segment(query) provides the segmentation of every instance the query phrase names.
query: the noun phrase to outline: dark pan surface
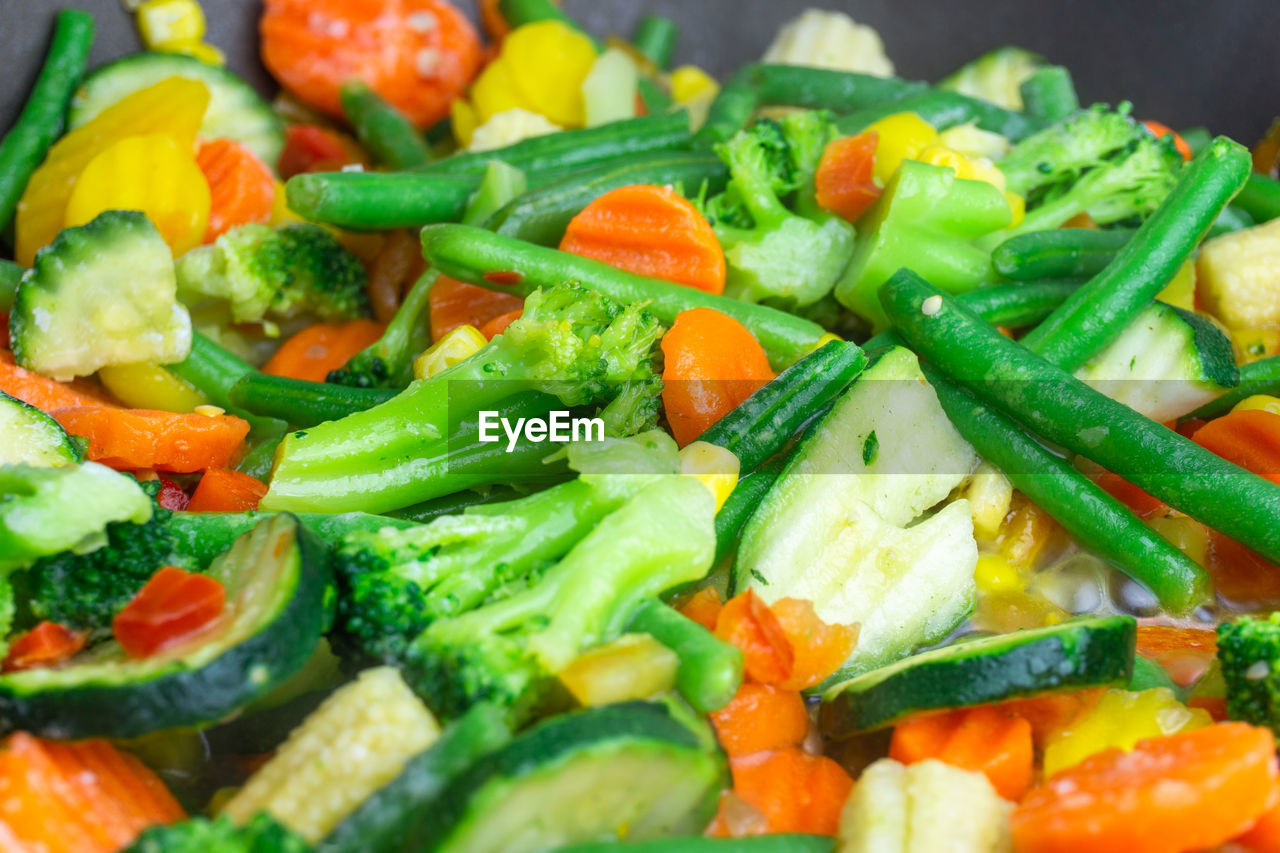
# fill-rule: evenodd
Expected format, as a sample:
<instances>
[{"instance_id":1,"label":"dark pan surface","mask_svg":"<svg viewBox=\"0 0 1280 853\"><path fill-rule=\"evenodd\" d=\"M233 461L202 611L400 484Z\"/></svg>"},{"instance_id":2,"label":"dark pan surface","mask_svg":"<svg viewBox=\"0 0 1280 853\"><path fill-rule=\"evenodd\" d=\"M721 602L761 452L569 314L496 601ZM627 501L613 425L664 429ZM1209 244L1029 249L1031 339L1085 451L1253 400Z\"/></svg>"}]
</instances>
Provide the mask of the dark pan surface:
<instances>
[{"instance_id":1,"label":"dark pan surface","mask_svg":"<svg viewBox=\"0 0 1280 853\"><path fill-rule=\"evenodd\" d=\"M1073 70L1083 102L1133 100L1139 116L1157 118L1176 127L1205 124L1252 144L1280 111L1280 0L1050 0L812 0L564 0L569 11L595 31L627 33L644 12L659 12L680 21L684 32L677 60L696 62L722 74L761 53L779 24L809 5L843 9L881 32L890 55L902 76L934 80L983 50L1004 44L1022 44ZM65 5L89 9L99 17L99 37L93 56L95 64L138 48L132 22L116 0L0 0L0 53L6 65L6 84L0 88L0 128L7 128L23 101L44 53L53 11ZM229 53L231 66L268 91L272 85L256 61L256 0L202 0L210 21L210 40Z\"/></svg>"}]
</instances>

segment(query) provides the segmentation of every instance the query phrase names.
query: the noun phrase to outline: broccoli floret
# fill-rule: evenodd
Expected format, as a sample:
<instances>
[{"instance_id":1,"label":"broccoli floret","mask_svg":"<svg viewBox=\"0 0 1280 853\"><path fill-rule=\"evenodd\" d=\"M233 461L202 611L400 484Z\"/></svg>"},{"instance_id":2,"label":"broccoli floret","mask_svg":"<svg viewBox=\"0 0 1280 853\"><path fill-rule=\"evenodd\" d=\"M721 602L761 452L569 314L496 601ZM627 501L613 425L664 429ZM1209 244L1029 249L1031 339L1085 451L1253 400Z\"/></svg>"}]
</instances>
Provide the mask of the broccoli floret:
<instances>
[{"instance_id":1,"label":"broccoli floret","mask_svg":"<svg viewBox=\"0 0 1280 853\"><path fill-rule=\"evenodd\" d=\"M274 510L328 512L346 510L385 512L480 483L448 484L441 475L412 470L427 460L452 458L457 424L476 423L478 411L489 410L532 390L555 396L567 406L601 409L608 427L621 433L653 425L661 386L653 363L663 327L641 304L623 306L598 293L571 283L534 291L526 298L522 316L478 352L429 379L418 381L396 397L376 407L287 436L280 447L271 485L261 507Z\"/></svg>"},{"instance_id":2,"label":"broccoli floret","mask_svg":"<svg viewBox=\"0 0 1280 853\"><path fill-rule=\"evenodd\" d=\"M702 208L713 224L725 252L728 268L726 291L735 297L753 301L769 300L787 308L812 304L828 294L853 252L854 232L848 223L819 209L814 199L814 175L825 147L836 135L829 114L811 111L792 114L779 121L764 118L717 147L717 152L729 167L731 179L724 193L705 202ZM790 199L797 213L788 208L783 199Z\"/></svg>"},{"instance_id":3,"label":"broccoli floret","mask_svg":"<svg viewBox=\"0 0 1280 853\"><path fill-rule=\"evenodd\" d=\"M504 706L517 723L538 706L555 686L555 676L584 651L620 636L640 602L665 590L702 577L710 567L714 553L714 503L705 487L691 477L667 476L650 483L594 527L557 562L516 592L454 616L439 617L408 647L407 679L440 716L455 717L480 700Z\"/></svg>"},{"instance_id":4,"label":"broccoli floret","mask_svg":"<svg viewBox=\"0 0 1280 853\"><path fill-rule=\"evenodd\" d=\"M1269 728L1280 734L1280 611L1267 618L1244 617L1233 623L1223 623L1217 628L1218 647L1217 656L1226 685L1227 707L1230 718Z\"/></svg>"},{"instance_id":5,"label":"broccoli floret","mask_svg":"<svg viewBox=\"0 0 1280 853\"><path fill-rule=\"evenodd\" d=\"M309 853L312 849L304 839L278 823L266 813L260 813L243 826L236 826L229 818L222 816L212 821L198 817L170 825L156 825L145 830L123 853Z\"/></svg>"},{"instance_id":6,"label":"broccoli floret","mask_svg":"<svg viewBox=\"0 0 1280 853\"><path fill-rule=\"evenodd\" d=\"M1080 112L1021 142L998 164L1006 176L1009 189L1027 197L1027 215L1017 227L1002 233L1002 238L1017 233L1054 228L1084 212L1100 225L1152 214L1175 185L1184 163L1171 138L1158 139L1131 119L1125 104L1118 111L1099 106Z\"/></svg>"},{"instance_id":7,"label":"broccoli floret","mask_svg":"<svg viewBox=\"0 0 1280 853\"><path fill-rule=\"evenodd\" d=\"M473 609L493 597L509 596L570 550L590 529L656 477L677 473L679 466L675 443L662 431L637 436L569 447L570 465L584 474L581 478L520 499L469 508L460 515L442 517L420 527L356 532L344 537L335 550L335 573L338 583L337 618L332 639L339 654L356 665L401 662L407 644L433 621ZM599 470L611 465L613 472Z\"/></svg>"},{"instance_id":8,"label":"broccoli floret","mask_svg":"<svg viewBox=\"0 0 1280 853\"><path fill-rule=\"evenodd\" d=\"M311 224L295 224L276 229L256 223L231 229L211 245L198 248L180 257L176 263L179 297L190 306L208 300L227 301L233 322L271 322L305 315L324 320L343 320L367 315L366 273L362 265L327 230Z\"/></svg>"}]
</instances>

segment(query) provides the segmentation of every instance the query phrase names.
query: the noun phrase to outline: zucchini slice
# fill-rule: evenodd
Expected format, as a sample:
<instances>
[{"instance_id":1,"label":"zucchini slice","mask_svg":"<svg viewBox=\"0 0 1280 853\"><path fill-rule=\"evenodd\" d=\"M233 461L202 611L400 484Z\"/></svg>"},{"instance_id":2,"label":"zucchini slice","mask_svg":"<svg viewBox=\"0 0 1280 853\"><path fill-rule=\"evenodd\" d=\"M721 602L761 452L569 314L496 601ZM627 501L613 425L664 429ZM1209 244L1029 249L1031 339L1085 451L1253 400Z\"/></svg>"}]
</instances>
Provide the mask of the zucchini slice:
<instances>
[{"instance_id":1,"label":"zucchini slice","mask_svg":"<svg viewBox=\"0 0 1280 853\"><path fill-rule=\"evenodd\" d=\"M80 448L54 419L44 412L0 390L0 464L25 464L42 467L53 467L79 464L82 456Z\"/></svg>"},{"instance_id":2,"label":"zucchini slice","mask_svg":"<svg viewBox=\"0 0 1280 853\"><path fill-rule=\"evenodd\" d=\"M1045 65L1044 57L1017 46L1004 46L989 51L970 61L938 82L937 87L986 100L1004 108L1021 111L1024 106L1020 87L1036 70Z\"/></svg>"},{"instance_id":3,"label":"zucchini slice","mask_svg":"<svg viewBox=\"0 0 1280 853\"><path fill-rule=\"evenodd\" d=\"M114 737L130 738L161 729L212 724L262 696L300 669L312 655L328 617L326 600L331 582L324 546L291 515L281 514L259 524L212 564L207 573L225 585L228 614L221 629L177 648L145 659L130 659L115 641L107 641L87 650L62 668L25 670L0 676L0 719L11 727L54 738Z\"/></svg>"},{"instance_id":4,"label":"zucchini slice","mask_svg":"<svg viewBox=\"0 0 1280 853\"><path fill-rule=\"evenodd\" d=\"M101 67L87 76L71 98L67 126L72 130L86 123L102 111L132 93L174 76L198 81L207 87L211 97L199 134L207 140L222 137L243 142L274 171L283 145L284 125L268 103L245 81L229 70L208 64L189 56L171 53L142 52L129 55Z\"/></svg>"},{"instance_id":5,"label":"zucchini slice","mask_svg":"<svg viewBox=\"0 0 1280 853\"><path fill-rule=\"evenodd\" d=\"M823 695L819 721L825 736L835 739L892 725L909 714L924 711L957 708L1054 691L1094 686L1121 686L1129 682L1133 669L1136 623L1132 617L1117 615L1074 620L1051 626L967 640L926 652L835 685Z\"/></svg>"},{"instance_id":6,"label":"zucchini slice","mask_svg":"<svg viewBox=\"0 0 1280 853\"><path fill-rule=\"evenodd\" d=\"M421 831L418 849L447 853L534 853L580 842L614 840L623 835L634 840L699 832L713 816L721 789L729 786L725 758L662 703L628 702L560 715L536 725L503 748L480 759L420 807Z\"/></svg>"}]
</instances>

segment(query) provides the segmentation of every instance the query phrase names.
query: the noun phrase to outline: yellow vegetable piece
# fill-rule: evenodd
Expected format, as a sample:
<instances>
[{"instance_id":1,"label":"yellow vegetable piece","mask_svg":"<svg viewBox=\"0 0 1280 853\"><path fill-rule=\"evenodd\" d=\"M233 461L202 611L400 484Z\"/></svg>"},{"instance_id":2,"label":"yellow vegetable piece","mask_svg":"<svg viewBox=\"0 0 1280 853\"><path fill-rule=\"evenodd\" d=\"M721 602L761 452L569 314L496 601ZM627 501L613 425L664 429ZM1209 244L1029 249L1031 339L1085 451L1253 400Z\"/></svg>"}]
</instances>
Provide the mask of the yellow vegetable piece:
<instances>
[{"instance_id":1,"label":"yellow vegetable piece","mask_svg":"<svg viewBox=\"0 0 1280 853\"><path fill-rule=\"evenodd\" d=\"M268 225L277 226L305 221L288 208L284 182L276 180L274 184L273 206Z\"/></svg>"},{"instance_id":2,"label":"yellow vegetable piece","mask_svg":"<svg viewBox=\"0 0 1280 853\"><path fill-rule=\"evenodd\" d=\"M31 177L19 203L16 221L16 261L30 267L37 250L48 244L65 225L67 205L78 177L93 158L110 146L126 137L155 133L167 134L184 151L191 151L209 101L209 90L200 82L178 77L172 77L130 95L105 110L86 124L68 133L52 147L44 162Z\"/></svg>"},{"instance_id":3,"label":"yellow vegetable piece","mask_svg":"<svg viewBox=\"0 0 1280 853\"><path fill-rule=\"evenodd\" d=\"M738 483L740 471L740 460L730 451L722 447L707 442L695 441L680 450L679 454L682 474L695 477L709 490L715 501L715 508L718 512Z\"/></svg>"},{"instance_id":4,"label":"yellow vegetable piece","mask_svg":"<svg viewBox=\"0 0 1280 853\"><path fill-rule=\"evenodd\" d=\"M909 112L892 114L865 128L879 134L874 167L874 177L884 186L904 159L917 159L919 153L939 140L937 131L917 114Z\"/></svg>"},{"instance_id":5,"label":"yellow vegetable piece","mask_svg":"<svg viewBox=\"0 0 1280 853\"><path fill-rule=\"evenodd\" d=\"M225 65L226 59L224 52L214 45L199 41L180 41L167 44L161 49L165 52L183 54L195 58L208 65L219 66Z\"/></svg>"},{"instance_id":6,"label":"yellow vegetable piece","mask_svg":"<svg viewBox=\"0 0 1280 853\"><path fill-rule=\"evenodd\" d=\"M471 103L474 108L474 127L485 122L494 115L515 108L533 109L517 88L514 74L509 63L500 54L499 58L490 63L475 81L471 89ZM468 133L468 144L471 137Z\"/></svg>"},{"instance_id":7,"label":"yellow vegetable piece","mask_svg":"<svg viewBox=\"0 0 1280 853\"><path fill-rule=\"evenodd\" d=\"M1243 400L1234 407L1232 411L1239 411L1256 410L1265 411L1280 415L1280 397L1265 395L1253 395Z\"/></svg>"},{"instance_id":8,"label":"yellow vegetable piece","mask_svg":"<svg viewBox=\"0 0 1280 853\"><path fill-rule=\"evenodd\" d=\"M209 404L209 399L191 385L159 365L149 364L134 364L102 367L97 374L103 385L118 399L128 407L184 413L188 413Z\"/></svg>"},{"instance_id":9,"label":"yellow vegetable piece","mask_svg":"<svg viewBox=\"0 0 1280 853\"><path fill-rule=\"evenodd\" d=\"M647 634L625 634L614 641L586 652L578 657L559 673L559 679L581 705L592 706L650 697L673 688L679 659L674 652Z\"/></svg>"},{"instance_id":10,"label":"yellow vegetable piece","mask_svg":"<svg viewBox=\"0 0 1280 853\"><path fill-rule=\"evenodd\" d=\"M169 45L180 42L199 43L204 37L206 30L206 20L202 9L196 0L147 0L136 9L136 18L139 32L144 45L150 50L167 50Z\"/></svg>"},{"instance_id":11,"label":"yellow vegetable piece","mask_svg":"<svg viewBox=\"0 0 1280 853\"><path fill-rule=\"evenodd\" d=\"M475 326L464 325L451 330L418 357L413 364L414 379L427 379L433 377L470 356L487 345L488 341Z\"/></svg>"},{"instance_id":12,"label":"yellow vegetable piece","mask_svg":"<svg viewBox=\"0 0 1280 853\"><path fill-rule=\"evenodd\" d=\"M830 342L835 341L839 342L844 340L841 336L828 332L821 337L815 345L813 349L816 351Z\"/></svg>"},{"instance_id":13,"label":"yellow vegetable piece","mask_svg":"<svg viewBox=\"0 0 1280 853\"><path fill-rule=\"evenodd\" d=\"M87 165L77 180L67 205L65 227L83 225L105 210L140 210L148 216L176 256L200 245L207 227L211 201L209 185L188 146L181 146L164 133L124 138L104 150Z\"/></svg>"},{"instance_id":14,"label":"yellow vegetable piece","mask_svg":"<svg viewBox=\"0 0 1280 853\"><path fill-rule=\"evenodd\" d=\"M451 127L454 137L460 147L465 148L469 146L475 130L480 124L476 110L469 101L463 98L457 98L452 102L450 111Z\"/></svg>"},{"instance_id":15,"label":"yellow vegetable piece","mask_svg":"<svg viewBox=\"0 0 1280 853\"><path fill-rule=\"evenodd\" d=\"M1178 548L1188 557L1199 565L1208 567L1211 540L1209 530L1203 523L1180 513L1171 513L1154 517L1147 520L1148 525Z\"/></svg>"},{"instance_id":16,"label":"yellow vegetable piece","mask_svg":"<svg viewBox=\"0 0 1280 853\"><path fill-rule=\"evenodd\" d=\"M522 103L516 104L541 114L562 127L581 127L585 121L582 85L598 55L595 45L581 32L559 21L547 20L528 24L517 28L508 35L503 44L500 61L507 66Z\"/></svg>"},{"instance_id":17,"label":"yellow vegetable piece","mask_svg":"<svg viewBox=\"0 0 1280 853\"><path fill-rule=\"evenodd\" d=\"M1011 210L1012 216L1009 228L1019 226L1025 217L1026 206L1024 197L1016 193L1006 191L1004 194L1006 200L1009 204Z\"/></svg>"},{"instance_id":18,"label":"yellow vegetable piece","mask_svg":"<svg viewBox=\"0 0 1280 853\"><path fill-rule=\"evenodd\" d=\"M1023 578L1019 571L999 554L980 554L975 569L974 577L980 594L997 594L1018 592L1024 588Z\"/></svg>"},{"instance_id":19,"label":"yellow vegetable piece","mask_svg":"<svg viewBox=\"0 0 1280 853\"><path fill-rule=\"evenodd\" d=\"M1044 772L1046 777L1079 763L1089 756L1110 748L1117 748L1128 751L1140 740L1203 727L1212 724L1212 719L1205 709L1191 709L1179 702L1169 688L1154 688L1135 693L1114 689L1106 691L1092 710L1049 738L1044 751Z\"/></svg>"},{"instance_id":20,"label":"yellow vegetable piece","mask_svg":"<svg viewBox=\"0 0 1280 853\"><path fill-rule=\"evenodd\" d=\"M1239 362L1245 364L1280 353L1280 329L1256 329L1236 328L1229 331L1234 344Z\"/></svg>"},{"instance_id":21,"label":"yellow vegetable piece","mask_svg":"<svg viewBox=\"0 0 1280 853\"><path fill-rule=\"evenodd\" d=\"M695 100L707 97L714 97L719 91L720 87L718 82L710 75L702 69L693 65L684 65L673 70L670 75L670 86L672 98L679 104L687 104Z\"/></svg>"},{"instance_id":22,"label":"yellow vegetable piece","mask_svg":"<svg viewBox=\"0 0 1280 853\"><path fill-rule=\"evenodd\" d=\"M1010 514L1003 525L999 541L999 553L1012 565L1020 570L1030 568L1056 531L1057 526L1050 516L1028 501L1023 500Z\"/></svg>"},{"instance_id":23,"label":"yellow vegetable piece","mask_svg":"<svg viewBox=\"0 0 1280 853\"><path fill-rule=\"evenodd\" d=\"M1175 307L1188 311L1195 312L1196 274L1194 260L1187 260L1169 284L1157 295L1157 299Z\"/></svg>"}]
</instances>

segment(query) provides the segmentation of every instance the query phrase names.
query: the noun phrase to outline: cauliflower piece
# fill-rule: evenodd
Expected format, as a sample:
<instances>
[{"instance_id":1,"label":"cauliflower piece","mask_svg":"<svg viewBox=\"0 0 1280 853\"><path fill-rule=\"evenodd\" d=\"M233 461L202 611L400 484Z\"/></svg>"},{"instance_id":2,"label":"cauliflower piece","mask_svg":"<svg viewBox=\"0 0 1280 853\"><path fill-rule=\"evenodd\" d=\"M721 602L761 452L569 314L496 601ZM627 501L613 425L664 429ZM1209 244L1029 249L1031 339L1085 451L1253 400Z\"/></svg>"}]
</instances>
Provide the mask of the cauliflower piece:
<instances>
[{"instance_id":1,"label":"cauliflower piece","mask_svg":"<svg viewBox=\"0 0 1280 853\"><path fill-rule=\"evenodd\" d=\"M496 114L473 131L467 151L485 151L497 149L530 138L557 132L563 129L540 114L521 108L513 108Z\"/></svg>"},{"instance_id":2,"label":"cauliflower piece","mask_svg":"<svg viewBox=\"0 0 1280 853\"><path fill-rule=\"evenodd\" d=\"M984 159L995 161L1005 156L1012 147L1007 138L1000 134L983 130L977 127L975 123L971 122L952 127L939 134L939 143L971 159Z\"/></svg>"},{"instance_id":3,"label":"cauliflower piece","mask_svg":"<svg viewBox=\"0 0 1280 853\"><path fill-rule=\"evenodd\" d=\"M1009 817L1015 805L1000 798L986 776L930 759L906 766L891 759L880 759L869 766L860 777L844 807L838 831L836 853L1006 853L1012 849Z\"/></svg>"},{"instance_id":4,"label":"cauliflower piece","mask_svg":"<svg viewBox=\"0 0 1280 853\"><path fill-rule=\"evenodd\" d=\"M883 42L875 29L857 23L845 13L808 8L798 17L784 25L779 31L763 56L763 62L809 66L888 77L894 75L894 66L885 53Z\"/></svg>"},{"instance_id":5,"label":"cauliflower piece","mask_svg":"<svg viewBox=\"0 0 1280 853\"><path fill-rule=\"evenodd\" d=\"M1280 218L1267 223L1220 236L1205 243L1201 251L1197 265L1200 293L1209 311L1232 329L1253 329L1280 328Z\"/></svg>"}]
</instances>

